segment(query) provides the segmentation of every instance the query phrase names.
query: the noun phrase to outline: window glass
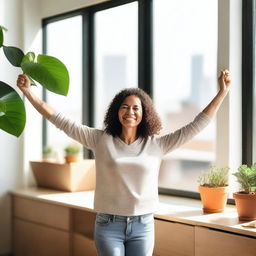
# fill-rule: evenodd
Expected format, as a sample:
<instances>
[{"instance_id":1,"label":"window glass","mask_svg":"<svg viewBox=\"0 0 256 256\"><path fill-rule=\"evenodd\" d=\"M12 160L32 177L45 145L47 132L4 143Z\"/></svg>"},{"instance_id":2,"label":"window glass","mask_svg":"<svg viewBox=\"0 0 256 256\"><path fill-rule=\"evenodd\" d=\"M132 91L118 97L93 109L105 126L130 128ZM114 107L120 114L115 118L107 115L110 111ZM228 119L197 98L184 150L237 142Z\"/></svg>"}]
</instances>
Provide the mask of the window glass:
<instances>
[{"instance_id":1,"label":"window glass","mask_svg":"<svg viewBox=\"0 0 256 256\"><path fill-rule=\"evenodd\" d=\"M110 102L115 94L122 89L129 87L137 87L138 77L137 68L138 70L138 5L136 1L132 3L97 12L95 15L95 91L95 127L99 128L103 128L103 121L106 110Z\"/></svg>"},{"instance_id":2,"label":"window glass","mask_svg":"<svg viewBox=\"0 0 256 256\"><path fill-rule=\"evenodd\" d=\"M47 102L54 107L57 111L61 112L66 116L80 123L82 122L82 16L76 16L74 17L51 23L47 27L47 54L58 58L65 64L69 72L70 78L70 84L68 96L63 96L47 91ZM47 144L53 147L59 154L61 157L63 154L63 150L67 144L75 142L62 132L55 128L51 123L47 122Z\"/></svg>"},{"instance_id":3,"label":"window glass","mask_svg":"<svg viewBox=\"0 0 256 256\"><path fill-rule=\"evenodd\" d=\"M153 29L154 35L154 99L156 107L162 119L164 129L161 134L169 133L178 129L193 120L196 115L206 106L215 95L217 88L217 17L217 1L189 0L172 1L166 0L154 0L154 25ZM197 178L201 171L206 170L215 160L215 146L216 130L214 121L205 129L191 141L180 148L165 156L160 169L159 178L159 187L192 191L197 191Z\"/></svg>"}]
</instances>

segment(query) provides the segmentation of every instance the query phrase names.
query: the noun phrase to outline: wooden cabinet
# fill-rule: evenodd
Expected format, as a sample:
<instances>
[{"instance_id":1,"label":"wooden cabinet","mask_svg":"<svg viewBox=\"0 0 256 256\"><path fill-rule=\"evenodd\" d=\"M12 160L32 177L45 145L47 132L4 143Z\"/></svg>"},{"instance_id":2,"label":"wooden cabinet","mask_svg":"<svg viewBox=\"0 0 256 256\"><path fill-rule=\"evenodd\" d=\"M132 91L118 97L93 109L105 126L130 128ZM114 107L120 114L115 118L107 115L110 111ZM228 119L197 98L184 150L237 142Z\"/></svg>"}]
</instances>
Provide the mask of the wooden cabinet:
<instances>
[{"instance_id":1,"label":"wooden cabinet","mask_svg":"<svg viewBox=\"0 0 256 256\"><path fill-rule=\"evenodd\" d=\"M24 221L19 219L15 219L13 224L14 226L14 255L17 256L54 256L59 255L66 256L70 255L70 237L69 233L64 231L33 223L28 221Z\"/></svg>"},{"instance_id":2,"label":"wooden cabinet","mask_svg":"<svg viewBox=\"0 0 256 256\"><path fill-rule=\"evenodd\" d=\"M155 241L154 256L178 256L182 255L187 256L194 256L194 227L189 225L172 222L165 221L159 220L155 220Z\"/></svg>"},{"instance_id":3,"label":"wooden cabinet","mask_svg":"<svg viewBox=\"0 0 256 256\"><path fill-rule=\"evenodd\" d=\"M218 255L225 256L256 256L256 238L230 233L224 231L214 230L204 227L186 225L184 224L159 220L155 220L156 236L155 243L154 256L207 256L214 256Z\"/></svg>"},{"instance_id":4,"label":"wooden cabinet","mask_svg":"<svg viewBox=\"0 0 256 256\"><path fill-rule=\"evenodd\" d=\"M73 256L96 256L97 254L93 239L94 230L94 226L96 215L94 212L87 211L75 209L73 209L72 212L73 233L72 237L72 241L73 243L72 247Z\"/></svg>"},{"instance_id":5,"label":"wooden cabinet","mask_svg":"<svg viewBox=\"0 0 256 256\"><path fill-rule=\"evenodd\" d=\"M12 195L13 217L13 246L15 256L96 256L97 254L93 239L96 214L92 209L93 195L91 192L63 193L59 193L55 191L43 191L36 189L28 189ZM255 229L243 228L240 224L236 215L232 217L228 211L224 218L221 214L213 215L201 215L194 211L192 217L183 218L179 216L174 217L155 214L155 239L154 256L213 256L217 255L226 256L256 256L256 240Z\"/></svg>"},{"instance_id":6,"label":"wooden cabinet","mask_svg":"<svg viewBox=\"0 0 256 256\"><path fill-rule=\"evenodd\" d=\"M72 221L73 231L74 233L78 233L87 237L91 239L93 239L94 231L94 225L96 217L96 213L93 212L76 209L72 209Z\"/></svg>"},{"instance_id":7,"label":"wooden cabinet","mask_svg":"<svg viewBox=\"0 0 256 256\"><path fill-rule=\"evenodd\" d=\"M73 256L96 256L97 254L95 246L93 240L83 235L78 234L74 234L73 237Z\"/></svg>"},{"instance_id":8,"label":"wooden cabinet","mask_svg":"<svg viewBox=\"0 0 256 256\"><path fill-rule=\"evenodd\" d=\"M92 212L79 210L54 204L50 202L46 203L41 201L14 196L13 199L13 246L15 256L55 256L59 255L64 256L77 256L81 255L92 256L96 256L96 250L93 239L93 232L96 213Z\"/></svg>"},{"instance_id":9,"label":"wooden cabinet","mask_svg":"<svg viewBox=\"0 0 256 256\"><path fill-rule=\"evenodd\" d=\"M207 228L201 227L195 227L195 256L214 256L218 255L229 256L256 256L256 239L254 238L243 236L237 234L233 234L225 232L213 230Z\"/></svg>"},{"instance_id":10,"label":"wooden cabinet","mask_svg":"<svg viewBox=\"0 0 256 256\"><path fill-rule=\"evenodd\" d=\"M41 202L37 200L33 200L20 197L13 197L13 211L14 217L18 217L18 218L32 222L49 226L68 231L70 230L70 209L66 207L48 203Z\"/></svg>"}]
</instances>

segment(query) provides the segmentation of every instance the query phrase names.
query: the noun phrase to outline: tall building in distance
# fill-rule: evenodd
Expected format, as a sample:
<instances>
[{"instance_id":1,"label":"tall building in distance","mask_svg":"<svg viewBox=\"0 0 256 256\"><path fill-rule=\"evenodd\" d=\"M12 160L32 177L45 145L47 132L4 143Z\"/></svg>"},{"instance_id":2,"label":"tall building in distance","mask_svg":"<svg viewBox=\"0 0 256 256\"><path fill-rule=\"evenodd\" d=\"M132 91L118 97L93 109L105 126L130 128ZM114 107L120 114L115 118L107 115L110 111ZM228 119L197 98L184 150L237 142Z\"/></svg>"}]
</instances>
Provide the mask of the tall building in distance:
<instances>
[{"instance_id":1,"label":"tall building in distance","mask_svg":"<svg viewBox=\"0 0 256 256\"><path fill-rule=\"evenodd\" d=\"M200 104L200 105L203 86L202 81L203 83L203 62L204 60L202 55L193 55L191 61L191 86L189 102L190 102L194 105Z\"/></svg>"},{"instance_id":2,"label":"tall building in distance","mask_svg":"<svg viewBox=\"0 0 256 256\"><path fill-rule=\"evenodd\" d=\"M205 75L204 68L204 56L202 55L193 55L191 59L191 79L190 93L189 98L184 101L185 104L188 104L193 106L197 106L201 109L208 102L210 97L213 92L212 91L212 85L211 83L213 82L209 77Z\"/></svg>"}]
</instances>

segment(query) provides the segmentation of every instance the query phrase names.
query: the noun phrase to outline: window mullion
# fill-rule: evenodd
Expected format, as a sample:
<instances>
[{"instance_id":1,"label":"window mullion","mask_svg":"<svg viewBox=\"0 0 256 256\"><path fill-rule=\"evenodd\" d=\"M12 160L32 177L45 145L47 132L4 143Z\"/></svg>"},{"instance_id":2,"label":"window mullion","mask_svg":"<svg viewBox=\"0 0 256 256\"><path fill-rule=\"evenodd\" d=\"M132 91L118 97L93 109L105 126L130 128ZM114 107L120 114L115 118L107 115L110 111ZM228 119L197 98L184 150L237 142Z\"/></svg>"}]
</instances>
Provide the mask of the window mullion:
<instances>
[{"instance_id":1,"label":"window mullion","mask_svg":"<svg viewBox=\"0 0 256 256\"><path fill-rule=\"evenodd\" d=\"M242 2L242 57L242 121L242 162L246 164L252 164L253 134L253 97L254 63L254 31L254 21L253 23L254 15L254 9L255 7L254 0L246 0Z\"/></svg>"},{"instance_id":2,"label":"window mullion","mask_svg":"<svg viewBox=\"0 0 256 256\"><path fill-rule=\"evenodd\" d=\"M139 70L138 75L139 87L144 90L150 95L153 96L153 84L152 79L153 75L153 71L152 64L153 66L152 55L152 48L153 44L152 31L152 21L153 17L152 4L153 6L152 0L139 0L139 28L138 32L139 44L139 67L138 65Z\"/></svg>"}]
</instances>

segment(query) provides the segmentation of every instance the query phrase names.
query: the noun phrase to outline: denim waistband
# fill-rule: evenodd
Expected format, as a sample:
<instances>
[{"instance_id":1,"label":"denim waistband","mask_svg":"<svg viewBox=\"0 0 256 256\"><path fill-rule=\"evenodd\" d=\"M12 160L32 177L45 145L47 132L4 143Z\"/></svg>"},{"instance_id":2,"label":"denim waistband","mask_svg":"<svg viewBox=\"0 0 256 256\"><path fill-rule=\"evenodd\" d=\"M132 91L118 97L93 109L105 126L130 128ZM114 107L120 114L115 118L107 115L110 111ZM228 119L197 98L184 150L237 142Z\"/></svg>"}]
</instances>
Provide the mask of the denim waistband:
<instances>
[{"instance_id":1,"label":"denim waistband","mask_svg":"<svg viewBox=\"0 0 256 256\"><path fill-rule=\"evenodd\" d=\"M108 218L112 221L114 222L115 221L121 221L125 222L130 221L141 221L154 215L152 214L154 213L143 214L145 215L129 216L115 215L111 214L101 213L97 213L97 215L103 217Z\"/></svg>"}]
</instances>

